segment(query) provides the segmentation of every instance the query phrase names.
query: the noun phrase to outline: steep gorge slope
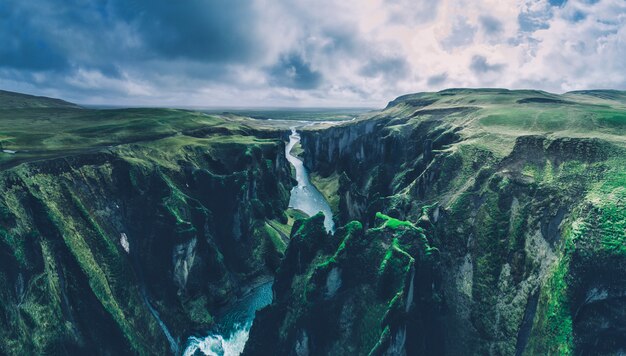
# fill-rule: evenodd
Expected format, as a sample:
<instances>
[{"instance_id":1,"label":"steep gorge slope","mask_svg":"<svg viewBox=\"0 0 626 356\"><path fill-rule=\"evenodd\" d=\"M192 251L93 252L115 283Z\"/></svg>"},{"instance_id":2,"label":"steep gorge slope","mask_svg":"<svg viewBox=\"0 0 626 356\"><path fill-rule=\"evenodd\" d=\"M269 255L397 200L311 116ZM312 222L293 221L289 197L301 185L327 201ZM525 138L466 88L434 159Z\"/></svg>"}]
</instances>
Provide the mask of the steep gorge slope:
<instances>
[{"instance_id":1,"label":"steep gorge slope","mask_svg":"<svg viewBox=\"0 0 626 356\"><path fill-rule=\"evenodd\" d=\"M130 128L121 111L73 111L61 119L53 112L40 111L50 117L58 131L48 131L44 141L24 140L25 135L5 132L11 145L49 146L57 158L37 157L37 152L25 152L25 163L14 165L11 160L20 160L20 153L5 157L10 166L0 174L0 354L164 354L180 351L181 344L191 331L208 329L213 322L211 313L234 298L240 288L274 272L284 249L284 242L268 222L276 226L287 221L284 215L292 183L280 131L259 131L214 117L166 110L130 110L125 114L146 126L144 130ZM62 141L71 134L91 136L96 142L106 138L111 145L105 148L79 149L85 153L73 154L73 141ZM94 123L80 123L84 116L99 119ZM19 121L20 110L11 110L12 120ZM24 109L27 117L37 119L30 109ZM97 131L108 126L108 135Z\"/></svg>"},{"instance_id":2,"label":"steep gorge slope","mask_svg":"<svg viewBox=\"0 0 626 356\"><path fill-rule=\"evenodd\" d=\"M560 96L543 92L494 90L456 90L408 95L395 100L383 111L349 124L301 132L305 163L327 188L325 195L339 194L336 210L339 223L348 225L331 238L324 235L313 219L292 232L292 240L276 279L274 304L260 314L252 330L246 354L266 354L271 344L284 354L497 354L611 354L625 350L626 279L622 272L626 266L626 104L619 92L575 92Z\"/></svg>"},{"instance_id":3,"label":"steep gorge slope","mask_svg":"<svg viewBox=\"0 0 626 356\"><path fill-rule=\"evenodd\" d=\"M48 353L163 354L179 351L186 335L212 327L213 313L258 279L275 275L273 304L258 313L245 354L343 355L414 354L613 354L626 349L626 279L622 272L626 266L626 104L622 91L586 91L557 95L538 91L458 90L405 95L391 102L386 109L340 125L301 130L303 159L320 191L329 198L339 227L333 236L326 233L321 215L293 222L284 215L293 181L283 150L287 132L239 118L168 109L89 110L76 107L47 107L30 97L28 107L0 106L0 141L8 151L0 156L0 354Z\"/></svg>"}]
</instances>

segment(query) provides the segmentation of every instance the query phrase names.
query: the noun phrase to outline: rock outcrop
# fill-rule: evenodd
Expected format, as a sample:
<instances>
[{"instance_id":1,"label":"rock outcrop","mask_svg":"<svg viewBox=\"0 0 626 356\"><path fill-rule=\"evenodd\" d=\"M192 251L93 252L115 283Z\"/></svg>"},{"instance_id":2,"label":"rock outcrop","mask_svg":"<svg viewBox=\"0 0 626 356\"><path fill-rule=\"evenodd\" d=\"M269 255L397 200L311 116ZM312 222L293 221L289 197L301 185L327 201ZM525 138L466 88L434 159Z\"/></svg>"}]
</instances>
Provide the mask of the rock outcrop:
<instances>
[{"instance_id":1,"label":"rock outcrop","mask_svg":"<svg viewBox=\"0 0 626 356\"><path fill-rule=\"evenodd\" d=\"M170 146L171 139L119 146L111 150L23 164L0 173L0 295L0 354L82 354L87 353L134 354L163 354L177 351L191 331L207 329L213 323L211 312L231 300L238 288L260 276L273 274L283 250L268 234L266 220L283 220L292 182L289 167L283 155L284 145L277 134L273 139L258 140L253 136L239 136L240 143Z\"/></svg>"},{"instance_id":2,"label":"rock outcrop","mask_svg":"<svg viewBox=\"0 0 626 356\"><path fill-rule=\"evenodd\" d=\"M277 277L276 286L286 283L292 288L275 289L278 301L258 315L246 353L263 354L265 339L284 354L296 354L303 348L313 354L489 354L496 355L549 354L613 354L624 350L625 283L622 271L626 262L626 187L623 144L592 131L572 133L571 128L553 122L548 126L562 131L508 131L507 125L519 125L516 116L496 120L482 105L496 96L507 105L575 105L549 101L546 93L532 92L450 90L435 94L413 95L393 101L386 110L358 121L329 128L304 130L301 135L306 165L323 179L337 178L340 196L338 220L348 228L354 219L364 224L357 234L338 230L336 237L318 238L317 257L300 260L296 269L287 258L280 267L294 269L295 277ZM415 271L415 304L428 307L398 319L389 316L407 305L383 307L389 301L384 296L367 294L385 279L374 271L381 265L378 245L392 246L393 237L381 237L376 218L378 210L425 230L429 247L437 250L436 262L429 262L427 277L421 276L422 264ZM405 301L410 287L407 263L403 273L393 272L389 278L405 281L391 283L383 289ZM344 235L365 250L351 255L344 250L340 263L331 259ZM398 238L399 247L416 261L424 261L421 250ZM367 276L363 284L349 288L349 282L360 280L348 272L351 265ZM370 320L364 311L371 307L370 312L386 310ZM335 286L339 274L342 286L330 294L328 285ZM519 97L546 97L547 99L518 102ZM378 336L368 338L363 326ZM564 118L564 122L576 125L575 118ZM506 125L500 132L489 125ZM420 343L424 334L431 343Z\"/></svg>"}]
</instances>

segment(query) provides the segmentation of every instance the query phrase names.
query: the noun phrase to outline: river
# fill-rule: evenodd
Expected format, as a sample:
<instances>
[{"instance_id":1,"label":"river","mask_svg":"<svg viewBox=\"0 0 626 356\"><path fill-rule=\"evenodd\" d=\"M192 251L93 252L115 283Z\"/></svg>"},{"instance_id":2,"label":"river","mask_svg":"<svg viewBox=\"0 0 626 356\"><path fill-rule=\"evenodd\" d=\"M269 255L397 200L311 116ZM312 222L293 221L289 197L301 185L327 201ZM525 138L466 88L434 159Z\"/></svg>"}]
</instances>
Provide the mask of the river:
<instances>
[{"instance_id":1,"label":"river","mask_svg":"<svg viewBox=\"0 0 626 356\"><path fill-rule=\"evenodd\" d=\"M260 284L216 315L216 328L205 337L190 337L187 341L184 356L198 355L223 356L238 356L243 352L256 311L272 303L272 280ZM291 154L293 147L300 141L300 137L295 128L292 128L289 142L286 146L285 151L286 158L294 167L296 174L297 186L292 188L290 198L289 207L301 210L311 217L321 211L325 216L324 224L327 231L334 232L334 225L331 208L326 200L316 187L310 181L308 171L301 160Z\"/></svg>"},{"instance_id":2,"label":"river","mask_svg":"<svg viewBox=\"0 0 626 356\"><path fill-rule=\"evenodd\" d=\"M300 142L300 137L295 128L291 128L290 142L286 145L285 152L287 160L291 163L295 170L296 174L297 186L292 188L289 203L289 207L300 210L310 216L314 215L321 211L325 216L324 224L327 231L334 232L334 223L332 217L332 211L327 201L319 191L310 181L308 172L302 161L298 158L292 155L291 151L296 144Z\"/></svg>"},{"instance_id":3,"label":"river","mask_svg":"<svg viewBox=\"0 0 626 356\"><path fill-rule=\"evenodd\" d=\"M234 356L239 355L243 352L256 311L270 304L272 300L272 289L273 281L268 281L259 285L252 289L245 295L230 305L216 316L216 329L212 331L205 337L197 337L193 336L188 339L185 351L183 356L188 356L200 354L215 356Z\"/></svg>"}]
</instances>

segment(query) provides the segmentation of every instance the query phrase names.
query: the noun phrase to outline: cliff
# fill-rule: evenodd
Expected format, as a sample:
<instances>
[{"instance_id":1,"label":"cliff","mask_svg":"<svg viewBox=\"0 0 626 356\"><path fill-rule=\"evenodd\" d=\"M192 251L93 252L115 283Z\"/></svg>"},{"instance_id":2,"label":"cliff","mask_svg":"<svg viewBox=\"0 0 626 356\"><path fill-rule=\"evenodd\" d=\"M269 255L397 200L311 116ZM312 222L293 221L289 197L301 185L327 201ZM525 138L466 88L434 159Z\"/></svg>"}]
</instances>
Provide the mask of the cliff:
<instances>
[{"instance_id":1,"label":"cliff","mask_svg":"<svg viewBox=\"0 0 626 356\"><path fill-rule=\"evenodd\" d=\"M273 275L284 250L284 242L268 223L278 226L287 221L284 215L291 185L290 168L284 157L284 145L277 131L239 131L242 127L210 118L223 128L207 130L203 122L192 128L188 121L175 133L56 158L31 160L0 172L0 339L0 354L163 354L180 352L186 337L192 332L207 329L213 325L212 313L235 297L239 289L259 277ZM130 131L134 134L147 135L150 131ZM57 152L72 148L65 144ZM109 112L97 112L105 118ZM20 144L20 135L12 141Z\"/></svg>"},{"instance_id":2,"label":"cliff","mask_svg":"<svg viewBox=\"0 0 626 356\"><path fill-rule=\"evenodd\" d=\"M585 93L558 95L534 91L482 90L457 89L405 96L395 100L385 110L353 122L324 129L312 129L301 132L305 163L321 181L335 180L339 223L348 225L333 237L316 239L318 248L296 263L286 257L280 269L294 270L296 277L278 275L275 289L276 301L269 309L262 311L252 330L247 354L263 354L271 343L285 354L303 355L312 354L611 354L623 349L626 280L619 271L625 267L626 176L624 103L618 97ZM386 285L386 295L376 294L382 282L382 253L395 245L419 266L415 273L427 270L421 277L407 279L408 265L388 273L392 279L406 282ZM422 230L423 238L380 232L380 216L391 217ZM397 293L399 301L407 300L409 281L414 282L416 306L401 304L393 308L388 297ZM352 254L338 246L345 238L360 241L366 251ZM437 254L424 262L424 248L415 248L421 239ZM344 283L332 294L327 291L338 274ZM358 269L364 277L349 276L348 265ZM390 319L389 314L404 307L403 316ZM352 220L361 221L364 229L355 229ZM355 287L347 281L365 281ZM291 244L286 256L298 247ZM286 283L291 289L277 287Z\"/></svg>"},{"instance_id":3,"label":"cliff","mask_svg":"<svg viewBox=\"0 0 626 356\"><path fill-rule=\"evenodd\" d=\"M299 220L285 214L293 181L284 153L287 130L270 121L258 123L231 115L217 116L182 110L158 109L96 110L46 106L30 96L28 107L0 106L0 141L9 152L0 153L0 354L163 354L180 352L185 337L214 328L213 316L257 280L275 276L273 304L258 312L244 353L248 355L284 355L541 354L614 354L626 349L626 276L626 111L623 91L582 91L559 95L530 90L480 89L450 89L435 93L408 94L391 102L385 110L369 113L349 122L308 127L301 131L302 156L313 181L331 203L338 229L333 236L326 233L321 215Z\"/></svg>"}]
</instances>

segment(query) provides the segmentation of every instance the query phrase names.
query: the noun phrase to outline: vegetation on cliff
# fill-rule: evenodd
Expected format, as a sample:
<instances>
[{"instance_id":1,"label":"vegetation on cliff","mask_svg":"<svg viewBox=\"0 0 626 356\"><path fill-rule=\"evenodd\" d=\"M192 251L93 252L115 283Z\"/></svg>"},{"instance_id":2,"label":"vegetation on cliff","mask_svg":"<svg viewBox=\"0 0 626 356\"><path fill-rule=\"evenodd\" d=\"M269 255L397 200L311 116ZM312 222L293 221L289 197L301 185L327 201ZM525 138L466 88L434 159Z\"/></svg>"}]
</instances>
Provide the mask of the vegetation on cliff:
<instances>
[{"instance_id":1,"label":"vegetation on cliff","mask_svg":"<svg viewBox=\"0 0 626 356\"><path fill-rule=\"evenodd\" d=\"M0 140L7 151L0 156L0 301L0 353L77 353L96 350L113 353L161 354L173 348L156 316L160 316L178 344L190 332L206 329L213 323L213 311L232 300L241 285L264 275L275 275L273 304L258 313L245 354L314 354L613 354L626 348L626 275L626 94L613 91L572 92L561 95L529 90L454 89L407 95L392 101L384 111L367 113L348 123L302 130L302 156L313 181L329 201L339 228L332 236L324 230L322 214L307 218L300 212L286 209L293 180L284 153L285 126L273 128L268 119L258 124L236 116L163 109L90 110L59 101L16 96L0 110Z\"/></svg>"},{"instance_id":2,"label":"vegetation on cliff","mask_svg":"<svg viewBox=\"0 0 626 356\"><path fill-rule=\"evenodd\" d=\"M284 145L278 131L259 131L236 120L177 110L155 109L99 110L83 109L70 105L50 106L47 99L36 105L37 98L27 97L27 105L0 107L3 146L18 152L3 154L0 176L0 300L0 354L70 354L92 352L122 354L162 354L177 350L191 331L207 329L214 322L211 313L234 297L242 284L275 272L286 244L272 226L288 226L294 222L284 215L291 185L289 167L283 156Z\"/></svg>"},{"instance_id":3,"label":"vegetation on cliff","mask_svg":"<svg viewBox=\"0 0 626 356\"><path fill-rule=\"evenodd\" d=\"M499 89L452 89L434 93L411 94L394 100L381 112L365 115L355 122L322 129L312 128L301 132L305 164L311 168L316 182L337 182L338 206L337 218L342 225L356 219L364 225L363 244L372 243L366 237L377 231L424 231L424 251L430 250L436 261L431 272L437 283L414 286L430 297L438 314L435 321L426 312L414 317L417 322L433 326L430 340L442 340L440 351L449 354L563 354L578 353L609 354L624 349L623 297L626 283L620 272L626 262L624 251L626 211L625 207L626 101L622 92L608 91L575 92L558 95L532 90L514 91ZM367 327L387 342L376 342L375 353L397 351L398 327L385 330L389 317L368 319L348 301L352 298L365 298L370 306L378 305L365 292L346 290L334 298L334 310L326 300L307 299L306 307L288 296L271 307L280 310L311 310L280 319L279 312L263 314L257 329L264 329L264 317L279 325L291 325L297 335L269 337L286 350L296 350L304 344L314 347L331 347L340 354L371 352L372 341L342 339L340 334L325 342L314 336L316 322L338 320L377 320ZM385 279L387 293L395 294L399 284L391 282L407 270L407 263L398 263L394 258L421 259L406 249L400 238L389 237L383 254L348 261L366 272L371 267L370 281ZM324 295L324 284L311 282L307 295ZM338 245L332 238L318 248L328 254ZM301 278L314 278L315 259ZM334 319L313 311L322 306ZM337 258L333 255L324 259L330 267ZM407 344L402 348L410 355L415 349ZM406 328L407 332L423 329Z\"/></svg>"}]
</instances>

